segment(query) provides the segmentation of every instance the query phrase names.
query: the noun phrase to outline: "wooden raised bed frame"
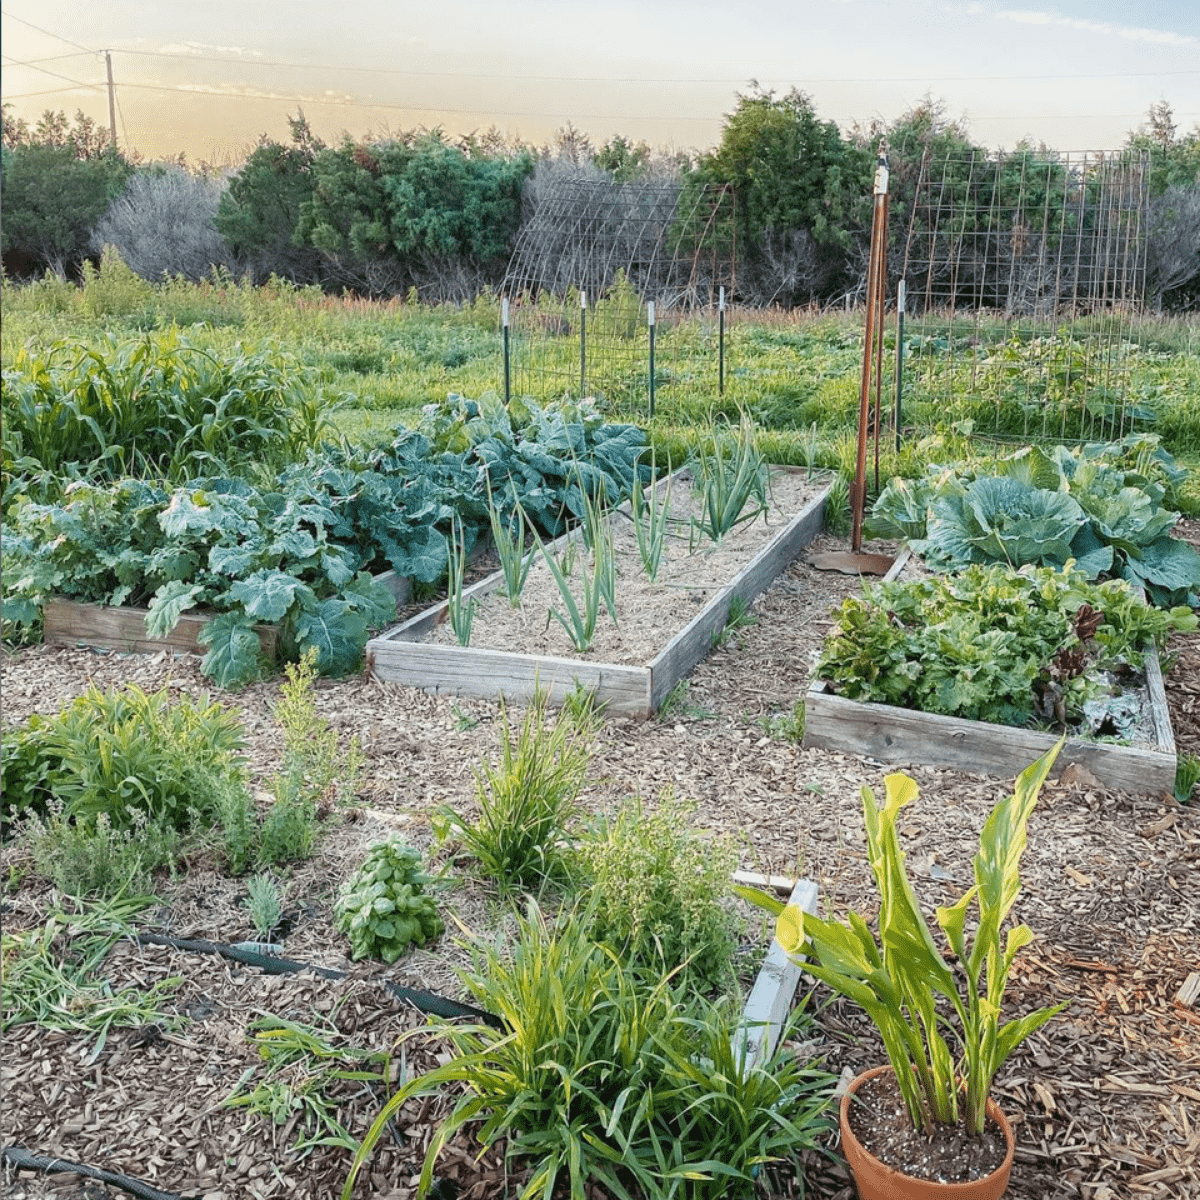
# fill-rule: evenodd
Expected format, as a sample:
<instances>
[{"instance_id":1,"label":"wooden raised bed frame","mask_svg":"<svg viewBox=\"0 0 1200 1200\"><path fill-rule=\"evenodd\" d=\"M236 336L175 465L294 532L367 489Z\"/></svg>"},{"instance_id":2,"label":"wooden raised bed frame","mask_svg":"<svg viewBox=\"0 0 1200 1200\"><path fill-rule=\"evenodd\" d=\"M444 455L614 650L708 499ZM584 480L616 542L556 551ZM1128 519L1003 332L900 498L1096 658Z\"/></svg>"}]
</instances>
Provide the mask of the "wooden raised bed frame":
<instances>
[{"instance_id":1,"label":"wooden raised bed frame","mask_svg":"<svg viewBox=\"0 0 1200 1200\"><path fill-rule=\"evenodd\" d=\"M526 702L540 689L552 703L560 703L579 686L590 692L613 713L647 716L655 711L674 687L710 651L714 635L726 625L732 600L740 598L749 605L822 529L827 485L799 514L646 665L612 664L587 660L426 643L421 640L428 631L447 618L447 602L440 603L367 643L367 666L381 680L414 686L433 692ZM464 590L464 597L489 592L503 585L503 574L500 570Z\"/></svg>"},{"instance_id":2,"label":"wooden raised bed frame","mask_svg":"<svg viewBox=\"0 0 1200 1200\"><path fill-rule=\"evenodd\" d=\"M211 618L210 614L195 612L182 614L174 629L164 639L147 636L145 625L148 609L135 607L110 607L55 598L45 604L43 614L43 641L49 645L102 647L122 652L154 653L168 650L178 653L205 654L207 649L198 640L199 633ZM409 590L409 579L389 571L375 578L393 592L399 605L405 604ZM277 650L277 626L264 624L255 626L265 656L273 660Z\"/></svg>"},{"instance_id":3,"label":"wooden raised bed frame","mask_svg":"<svg viewBox=\"0 0 1200 1200\"><path fill-rule=\"evenodd\" d=\"M1056 744L1059 737L1049 733L921 712L873 702L862 702L836 696L827 682L815 681L806 693L803 747L845 752L895 764L917 764L1011 778ZM1173 793L1177 762L1176 751L1157 652L1152 645L1146 650L1144 667L1154 748L1133 747L1069 737L1055 764L1055 777L1073 763L1085 768L1105 786L1132 794ZM899 558L887 578L898 576L907 554Z\"/></svg>"}]
</instances>

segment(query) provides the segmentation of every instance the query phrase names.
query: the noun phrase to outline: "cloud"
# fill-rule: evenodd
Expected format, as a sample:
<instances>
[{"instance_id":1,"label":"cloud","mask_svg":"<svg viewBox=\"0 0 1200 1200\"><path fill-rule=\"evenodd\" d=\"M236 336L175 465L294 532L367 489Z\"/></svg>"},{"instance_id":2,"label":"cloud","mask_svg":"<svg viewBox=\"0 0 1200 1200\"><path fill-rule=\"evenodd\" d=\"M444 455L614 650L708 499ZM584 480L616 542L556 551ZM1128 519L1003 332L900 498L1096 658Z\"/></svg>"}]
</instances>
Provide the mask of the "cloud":
<instances>
[{"instance_id":1,"label":"cloud","mask_svg":"<svg viewBox=\"0 0 1200 1200\"><path fill-rule=\"evenodd\" d=\"M970 15L983 15L1019 24L1042 26L1057 26L1097 35L1162 45L1189 46L1200 45L1200 38L1167 30L1158 30L1071 17L1049 10L1004 9L991 11L981 4L970 4L967 10Z\"/></svg>"},{"instance_id":2,"label":"cloud","mask_svg":"<svg viewBox=\"0 0 1200 1200\"><path fill-rule=\"evenodd\" d=\"M274 100L297 101L305 103L315 103L330 102L342 104L359 104L352 94L328 89L318 94L290 94L252 88L187 83L171 84L171 90L207 95L262 100Z\"/></svg>"},{"instance_id":3,"label":"cloud","mask_svg":"<svg viewBox=\"0 0 1200 1200\"><path fill-rule=\"evenodd\" d=\"M157 52L165 55L196 56L214 53L240 57L262 57L262 51L241 47L221 46L189 41L164 44Z\"/></svg>"}]
</instances>

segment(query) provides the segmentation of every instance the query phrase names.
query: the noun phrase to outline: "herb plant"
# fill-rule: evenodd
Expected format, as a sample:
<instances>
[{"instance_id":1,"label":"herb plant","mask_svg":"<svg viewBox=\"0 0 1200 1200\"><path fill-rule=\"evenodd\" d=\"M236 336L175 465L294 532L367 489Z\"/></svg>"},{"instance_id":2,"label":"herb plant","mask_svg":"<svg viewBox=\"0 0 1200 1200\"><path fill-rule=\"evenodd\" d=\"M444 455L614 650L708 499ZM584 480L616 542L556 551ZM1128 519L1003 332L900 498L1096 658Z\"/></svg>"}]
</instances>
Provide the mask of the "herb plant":
<instances>
[{"instance_id":1,"label":"herb plant","mask_svg":"<svg viewBox=\"0 0 1200 1200\"><path fill-rule=\"evenodd\" d=\"M335 904L335 917L339 931L348 934L353 960L370 957L392 964L412 946L423 946L445 930L434 900L424 890L433 878L422 871L420 851L389 840L373 846L358 870L341 892Z\"/></svg>"},{"instance_id":2,"label":"herb plant","mask_svg":"<svg viewBox=\"0 0 1200 1200\"><path fill-rule=\"evenodd\" d=\"M730 894L730 878L740 859L737 845L731 837L707 834L692 825L696 805L683 803L668 792L652 810L636 795L622 804L613 817L579 840L576 849L581 881L594 901L593 936L611 947L623 960L661 971L679 971L699 990L730 985L738 922L726 904Z\"/></svg>"}]
</instances>

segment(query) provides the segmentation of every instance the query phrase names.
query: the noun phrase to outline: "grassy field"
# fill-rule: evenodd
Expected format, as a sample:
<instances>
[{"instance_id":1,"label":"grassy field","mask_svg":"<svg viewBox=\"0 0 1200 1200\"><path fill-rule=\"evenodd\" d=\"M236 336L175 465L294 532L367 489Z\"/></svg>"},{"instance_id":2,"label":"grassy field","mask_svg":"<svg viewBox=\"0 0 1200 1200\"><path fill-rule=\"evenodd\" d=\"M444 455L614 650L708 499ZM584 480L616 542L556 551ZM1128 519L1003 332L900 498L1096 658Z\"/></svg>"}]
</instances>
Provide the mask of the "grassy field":
<instances>
[{"instance_id":1,"label":"grassy field","mask_svg":"<svg viewBox=\"0 0 1200 1200\"><path fill-rule=\"evenodd\" d=\"M280 355L315 393L336 429L353 442L378 442L450 392L472 397L505 388L500 303L489 296L463 307L342 299L284 285L252 289L233 282L148 284L110 260L78 287L52 279L19 288L5 281L2 351L6 370L25 344L66 355L174 326L189 343L221 356L237 347ZM992 441L1103 440L1124 429L1152 430L1193 474L1182 495L1187 509L1200 513L1200 320L1113 317L1078 320L1067 330L966 319L911 321L905 331L903 444L897 453L890 425L895 331L889 326L883 364L885 421L880 475L917 473L926 460L975 453ZM611 417L646 427L661 459L682 457L703 438L714 419L748 411L761 431L764 450L775 461L854 469L862 358L862 315L732 311L722 339L715 315L675 322L667 313L656 331L654 415L650 417L649 336L636 308L602 301L587 316L586 386ZM510 340L512 394L547 399L581 392L579 323L544 310L514 318Z\"/></svg>"}]
</instances>

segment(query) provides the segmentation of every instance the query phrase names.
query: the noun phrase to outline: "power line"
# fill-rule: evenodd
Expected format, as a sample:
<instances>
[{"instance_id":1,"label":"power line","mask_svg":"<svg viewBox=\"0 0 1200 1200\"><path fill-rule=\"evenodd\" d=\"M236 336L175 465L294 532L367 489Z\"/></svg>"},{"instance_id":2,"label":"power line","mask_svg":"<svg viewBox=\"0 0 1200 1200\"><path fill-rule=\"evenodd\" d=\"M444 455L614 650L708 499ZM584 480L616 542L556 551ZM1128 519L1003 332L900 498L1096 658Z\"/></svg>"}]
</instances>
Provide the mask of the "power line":
<instances>
[{"instance_id":1,"label":"power line","mask_svg":"<svg viewBox=\"0 0 1200 1200\"><path fill-rule=\"evenodd\" d=\"M25 66L29 66L43 74L74 84L81 87L96 87L100 85L86 83L36 65L29 63L23 63L5 56L1 56L11 64Z\"/></svg>"},{"instance_id":2,"label":"power line","mask_svg":"<svg viewBox=\"0 0 1200 1200\"><path fill-rule=\"evenodd\" d=\"M40 63L58 61L65 59L80 57L86 55L91 56L98 52L81 50L69 53L38 58L30 60L16 60L10 59L15 65L34 66Z\"/></svg>"},{"instance_id":3,"label":"power line","mask_svg":"<svg viewBox=\"0 0 1200 1200\"><path fill-rule=\"evenodd\" d=\"M84 47L78 43L61 36L5 11L3 15L38 32L69 45L73 46L77 49L90 54L98 53L98 51Z\"/></svg>"},{"instance_id":4,"label":"power line","mask_svg":"<svg viewBox=\"0 0 1200 1200\"><path fill-rule=\"evenodd\" d=\"M175 62L216 62L228 65L322 70L329 72L345 72L402 75L408 77L440 77L465 79L557 82L679 84L746 84L746 79L739 77L697 78L681 77L667 78L483 73L442 71L424 71L401 68L370 67L296 62L197 54L174 54L144 50L120 49L117 53L169 59ZM915 77L812 77L805 79L804 83L898 83L976 81L1026 81L1044 79L1102 79L1197 75L1200 69L1175 71L1122 72L1022 75L919 76Z\"/></svg>"},{"instance_id":5,"label":"power line","mask_svg":"<svg viewBox=\"0 0 1200 1200\"><path fill-rule=\"evenodd\" d=\"M12 100L42 96L52 94L58 94L77 91L79 87L65 87L61 88L46 89L38 91L26 93L21 93L13 95L7 93L4 98L6 102ZM101 85L95 84L86 84L81 86L95 88L101 87Z\"/></svg>"},{"instance_id":6,"label":"power line","mask_svg":"<svg viewBox=\"0 0 1200 1200\"><path fill-rule=\"evenodd\" d=\"M187 87L123 82L120 87L180 94L202 98L226 98L244 101L269 101L366 109L381 109L412 112L430 111L457 115L547 118L554 118L557 114L487 108L454 108L434 103L422 104L408 104L332 99L316 96L283 95L274 93L258 95L248 92L230 92ZM1139 113L1086 113L976 115L971 113L970 120L1006 121L1104 119L1127 119L1145 114ZM615 119L629 116L621 113L593 113L571 112L568 119ZM704 122L714 119L710 116L674 116L667 114L656 114L656 120ZM1193 114L1176 114L1178 119L1188 120Z\"/></svg>"}]
</instances>

